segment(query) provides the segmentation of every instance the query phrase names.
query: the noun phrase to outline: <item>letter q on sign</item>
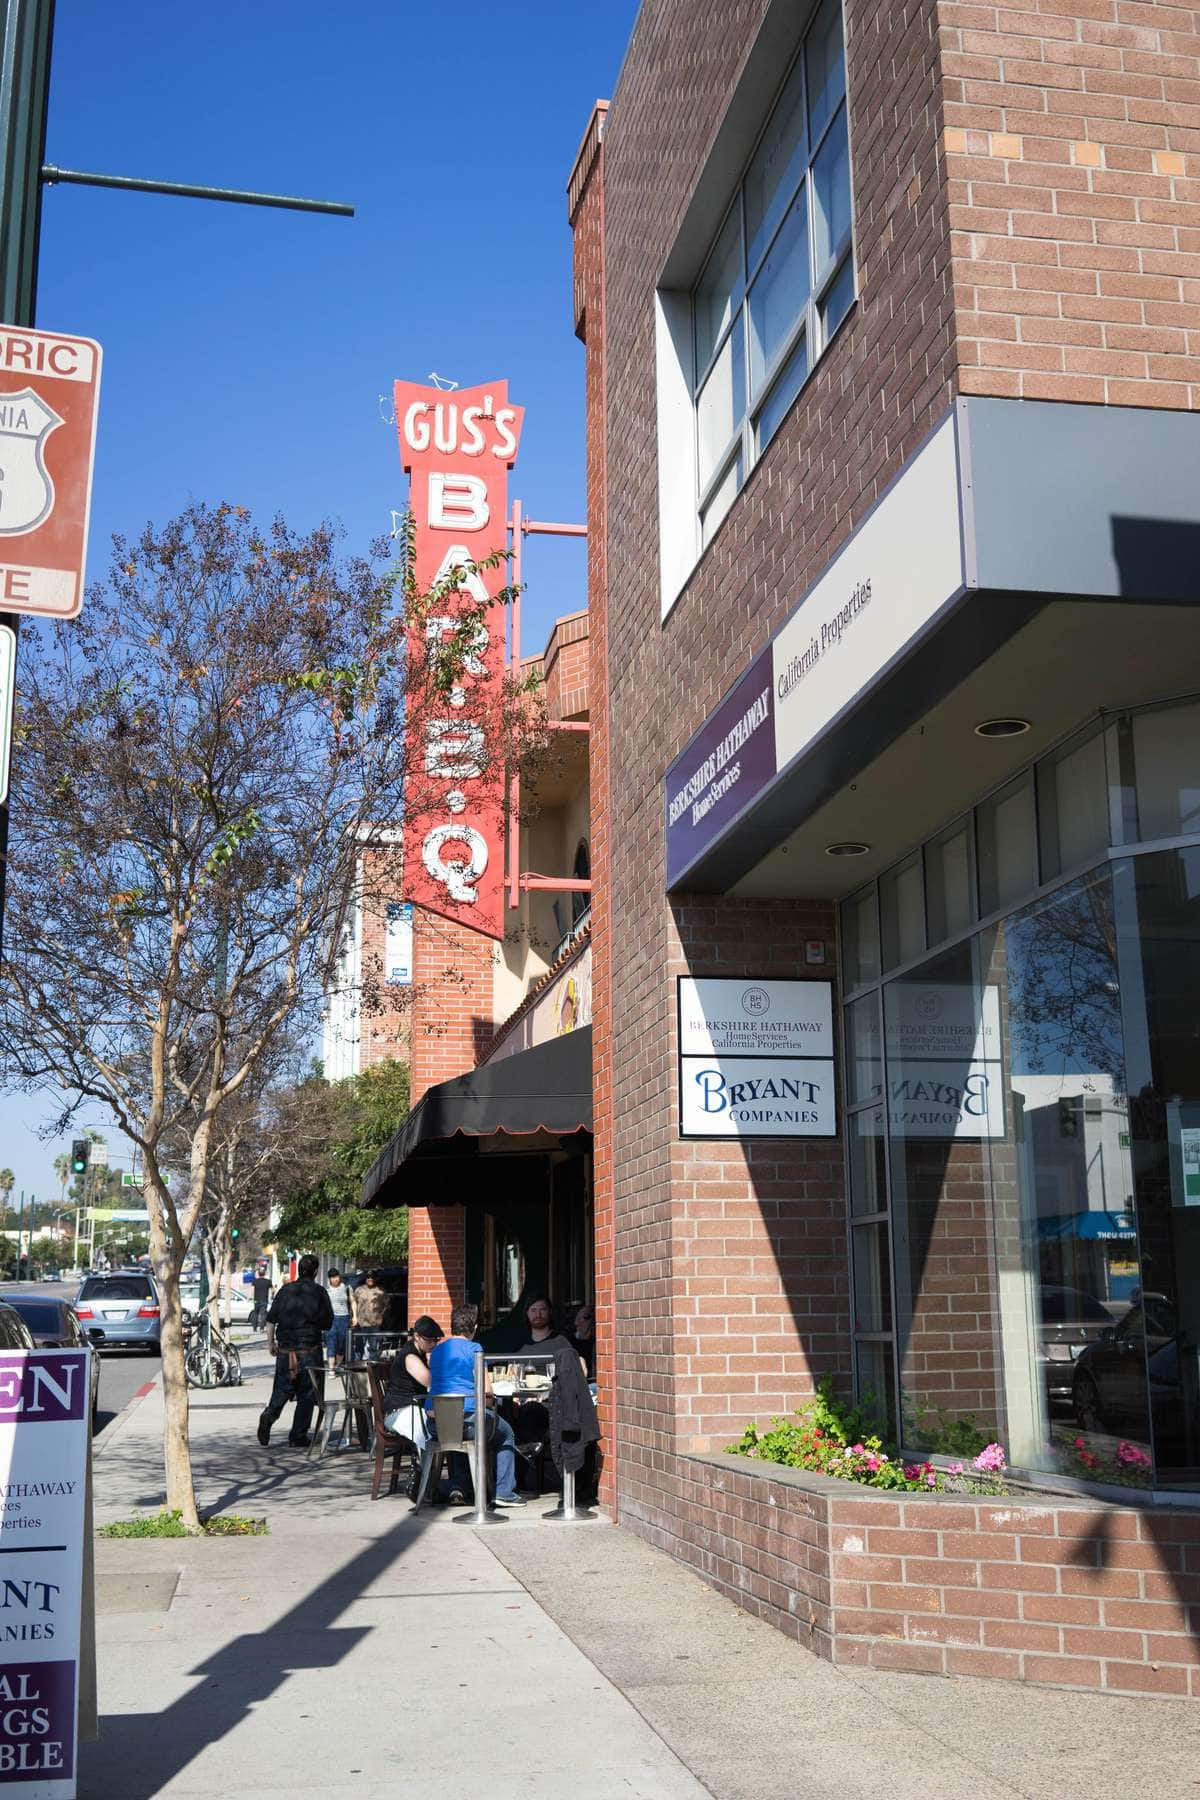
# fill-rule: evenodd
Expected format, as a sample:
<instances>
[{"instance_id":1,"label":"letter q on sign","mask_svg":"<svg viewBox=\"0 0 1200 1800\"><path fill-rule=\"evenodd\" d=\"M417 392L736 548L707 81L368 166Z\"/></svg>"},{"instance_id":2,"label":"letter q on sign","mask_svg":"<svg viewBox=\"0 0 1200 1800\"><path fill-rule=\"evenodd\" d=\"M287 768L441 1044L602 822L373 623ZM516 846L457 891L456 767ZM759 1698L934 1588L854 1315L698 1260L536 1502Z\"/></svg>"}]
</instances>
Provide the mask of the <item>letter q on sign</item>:
<instances>
[{"instance_id":1,"label":"letter q on sign","mask_svg":"<svg viewBox=\"0 0 1200 1800\"><path fill-rule=\"evenodd\" d=\"M451 898L464 904L474 904L478 897L477 883L487 869L489 858L488 845L483 836L471 826L453 823L437 826L425 836L422 855L424 867L432 879L445 885ZM468 851L468 857L443 859L442 852L447 843L459 844Z\"/></svg>"}]
</instances>

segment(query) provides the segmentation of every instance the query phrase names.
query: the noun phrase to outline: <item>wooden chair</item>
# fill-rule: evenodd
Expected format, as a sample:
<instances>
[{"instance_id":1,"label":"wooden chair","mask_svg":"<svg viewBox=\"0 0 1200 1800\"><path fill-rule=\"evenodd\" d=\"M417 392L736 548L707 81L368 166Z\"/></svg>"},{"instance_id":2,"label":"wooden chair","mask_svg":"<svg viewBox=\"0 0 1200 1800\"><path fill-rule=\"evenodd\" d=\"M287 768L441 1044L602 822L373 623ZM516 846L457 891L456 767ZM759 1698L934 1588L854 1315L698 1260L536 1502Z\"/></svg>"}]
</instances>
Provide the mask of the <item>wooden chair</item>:
<instances>
[{"instance_id":1,"label":"wooden chair","mask_svg":"<svg viewBox=\"0 0 1200 1800\"><path fill-rule=\"evenodd\" d=\"M379 1370L372 1365L368 1370L374 1430L374 1465L371 1496L372 1501L379 1499L385 1463L390 1456L392 1464L388 1494L394 1494L399 1486L401 1458L408 1454L414 1474L420 1467L420 1453L410 1440L389 1430L385 1422L383 1380Z\"/></svg>"}]
</instances>

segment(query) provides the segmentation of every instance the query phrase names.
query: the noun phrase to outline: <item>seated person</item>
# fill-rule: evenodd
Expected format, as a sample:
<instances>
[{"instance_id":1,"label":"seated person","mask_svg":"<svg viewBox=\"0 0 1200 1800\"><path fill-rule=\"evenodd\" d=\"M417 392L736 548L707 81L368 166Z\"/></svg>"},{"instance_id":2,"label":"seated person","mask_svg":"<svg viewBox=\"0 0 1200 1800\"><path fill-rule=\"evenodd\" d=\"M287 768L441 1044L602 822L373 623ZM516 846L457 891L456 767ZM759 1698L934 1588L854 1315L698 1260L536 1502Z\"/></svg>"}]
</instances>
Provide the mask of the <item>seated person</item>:
<instances>
[{"instance_id":1,"label":"seated person","mask_svg":"<svg viewBox=\"0 0 1200 1800\"><path fill-rule=\"evenodd\" d=\"M436 1436L436 1423L431 1396L464 1396L464 1436L473 1436L475 1424L475 1360L483 1354L482 1347L474 1339L478 1324L478 1307L467 1302L454 1308L451 1317L451 1334L437 1343L429 1357L430 1397L426 1403L427 1421L431 1436ZM517 1494L515 1482L515 1442L512 1427L490 1407L485 1414L485 1429L496 1448L496 1506L520 1507L525 1501ZM492 1379L485 1370L485 1395L492 1397ZM463 1492L452 1474L452 1499Z\"/></svg>"},{"instance_id":2,"label":"seated person","mask_svg":"<svg viewBox=\"0 0 1200 1800\"><path fill-rule=\"evenodd\" d=\"M585 1303L576 1311L571 1339L584 1364L585 1372L589 1383L595 1383L595 1322L594 1307L589 1303Z\"/></svg>"},{"instance_id":3,"label":"seated person","mask_svg":"<svg viewBox=\"0 0 1200 1800\"><path fill-rule=\"evenodd\" d=\"M401 1347L392 1361L384 1403L385 1424L389 1430L408 1439L421 1452L429 1436L424 1408L431 1380L429 1362L430 1355L443 1336L440 1326L428 1315L420 1317L412 1327L411 1344Z\"/></svg>"}]
</instances>

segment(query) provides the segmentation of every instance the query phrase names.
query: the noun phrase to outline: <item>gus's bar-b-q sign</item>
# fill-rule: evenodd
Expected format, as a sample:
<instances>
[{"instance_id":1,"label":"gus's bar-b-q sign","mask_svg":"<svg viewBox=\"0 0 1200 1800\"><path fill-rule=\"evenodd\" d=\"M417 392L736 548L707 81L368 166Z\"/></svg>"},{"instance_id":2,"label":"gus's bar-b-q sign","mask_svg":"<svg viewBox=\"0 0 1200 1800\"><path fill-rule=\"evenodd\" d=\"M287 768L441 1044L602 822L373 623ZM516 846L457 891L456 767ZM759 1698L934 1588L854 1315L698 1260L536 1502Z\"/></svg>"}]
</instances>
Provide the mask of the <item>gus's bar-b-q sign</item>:
<instances>
[{"instance_id":1,"label":"gus's bar-b-q sign","mask_svg":"<svg viewBox=\"0 0 1200 1800\"><path fill-rule=\"evenodd\" d=\"M86 1466L89 1424L89 1351L0 1352L0 1785L18 1784L30 1800L70 1800L75 1793Z\"/></svg>"}]
</instances>

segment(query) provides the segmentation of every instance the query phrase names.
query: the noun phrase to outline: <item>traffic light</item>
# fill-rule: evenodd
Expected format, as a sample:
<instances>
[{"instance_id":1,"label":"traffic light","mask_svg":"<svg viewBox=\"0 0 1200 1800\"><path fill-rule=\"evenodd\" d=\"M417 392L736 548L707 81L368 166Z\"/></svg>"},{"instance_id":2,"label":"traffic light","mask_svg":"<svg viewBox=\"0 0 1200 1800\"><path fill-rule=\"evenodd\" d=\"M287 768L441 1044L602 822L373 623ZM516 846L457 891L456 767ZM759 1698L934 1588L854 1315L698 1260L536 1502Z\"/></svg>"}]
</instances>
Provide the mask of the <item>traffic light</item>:
<instances>
[{"instance_id":1,"label":"traffic light","mask_svg":"<svg viewBox=\"0 0 1200 1800\"><path fill-rule=\"evenodd\" d=\"M86 1139L73 1140L71 1156L71 1170L73 1175L81 1175L86 1173L89 1165L90 1147L90 1140Z\"/></svg>"},{"instance_id":2,"label":"traffic light","mask_svg":"<svg viewBox=\"0 0 1200 1800\"><path fill-rule=\"evenodd\" d=\"M231 1240L234 1241L238 1240L240 1228L236 1225L231 1228Z\"/></svg>"}]
</instances>

